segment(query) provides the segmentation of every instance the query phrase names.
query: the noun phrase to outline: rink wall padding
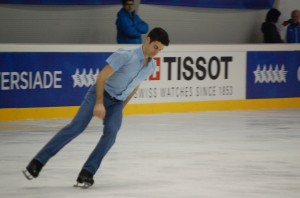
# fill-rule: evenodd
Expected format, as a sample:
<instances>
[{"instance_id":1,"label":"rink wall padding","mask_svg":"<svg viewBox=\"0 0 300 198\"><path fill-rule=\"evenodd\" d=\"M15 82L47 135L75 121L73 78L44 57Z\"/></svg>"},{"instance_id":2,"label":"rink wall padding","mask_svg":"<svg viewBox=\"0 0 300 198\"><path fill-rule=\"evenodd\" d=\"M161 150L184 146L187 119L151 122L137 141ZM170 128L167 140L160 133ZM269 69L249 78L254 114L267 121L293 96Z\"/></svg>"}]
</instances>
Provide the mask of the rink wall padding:
<instances>
[{"instance_id":1,"label":"rink wall padding","mask_svg":"<svg viewBox=\"0 0 300 198\"><path fill-rule=\"evenodd\" d=\"M124 114L125 116L141 114L148 114L171 113L184 113L189 112L212 111L244 110L270 109L281 108L300 108L300 98L280 98L278 99L254 99L246 100L212 101L187 102L181 103L168 103L146 104L129 104L124 110ZM76 113L79 108L78 106L73 106L69 107L54 107L32 108L14 108L0 109L0 121L26 120L27 119L40 119L63 118L72 118Z\"/></svg>"},{"instance_id":2,"label":"rink wall padding","mask_svg":"<svg viewBox=\"0 0 300 198\"><path fill-rule=\"evenodd\" d=\"M186 112L235 110L244 110L274 108L300 108L300 45L286 44L276 44L272 45L171 45L155 58L157 69L141 86L124 111L124 115ZM124 45L54 45L0 44L0 121L12 120L58 118L70 118L74 116L88 88L95 83L96 77L106 63L106 58L113 52Z\"/></svg>"}]
</instances>

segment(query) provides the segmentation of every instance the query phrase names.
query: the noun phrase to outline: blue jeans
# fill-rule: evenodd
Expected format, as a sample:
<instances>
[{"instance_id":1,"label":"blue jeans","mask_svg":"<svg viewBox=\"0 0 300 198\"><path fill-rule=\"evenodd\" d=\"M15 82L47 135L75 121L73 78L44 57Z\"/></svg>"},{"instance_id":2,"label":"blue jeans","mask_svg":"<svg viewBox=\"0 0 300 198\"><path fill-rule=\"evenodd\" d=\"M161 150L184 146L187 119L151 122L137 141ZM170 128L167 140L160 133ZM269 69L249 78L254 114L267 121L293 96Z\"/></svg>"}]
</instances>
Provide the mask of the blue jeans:
<instances>
[{"instance_id":1,"label":"blue jeans","mask_svg":"<svg viewBox=\"0 0 300 198\"><path fill-rule=\"evenodd\" d=\"M94 84L88 91L76 115L70 123L59 131L38 153L34 158L40 162L45 165L49 159L55 155L61 149L72 140L84 131L93 117L93 110L96 100L96 87ZM104 97L104 105L106 109L106 115L103 121L104 128L103 129L103 133L99 141L85 163L83 169L87 170L93 174L95 174L101 164L102 160L114 143L118 132L121 126L122 120L122 112L124 105L124 101L118 101L105 94Z\"/></svg>"}]
</instances>

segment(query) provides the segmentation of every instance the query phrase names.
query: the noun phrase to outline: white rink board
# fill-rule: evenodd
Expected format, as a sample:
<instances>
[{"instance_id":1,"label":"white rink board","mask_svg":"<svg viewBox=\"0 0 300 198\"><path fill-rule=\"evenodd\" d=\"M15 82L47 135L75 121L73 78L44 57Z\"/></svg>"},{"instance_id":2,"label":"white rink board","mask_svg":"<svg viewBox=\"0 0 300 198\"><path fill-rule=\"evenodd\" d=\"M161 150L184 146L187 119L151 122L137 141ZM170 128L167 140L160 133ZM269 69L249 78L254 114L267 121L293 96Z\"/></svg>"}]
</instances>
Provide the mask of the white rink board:
<instances>
[{"instance_id":1,"label":"white rink board","mask_svg":"<svg viewBox=\"0 0 300 198\"><path fill-rule=\"evenodd\" d=\"M154 79L147 80L141 84L140 88L131 101L131 102L136 104L141 103L179 102L218 100L236 100L245 99L246 87L246 52L166 52L162 52L157 59L157 69L153 76Z\"/></svg>"}]
</instances>

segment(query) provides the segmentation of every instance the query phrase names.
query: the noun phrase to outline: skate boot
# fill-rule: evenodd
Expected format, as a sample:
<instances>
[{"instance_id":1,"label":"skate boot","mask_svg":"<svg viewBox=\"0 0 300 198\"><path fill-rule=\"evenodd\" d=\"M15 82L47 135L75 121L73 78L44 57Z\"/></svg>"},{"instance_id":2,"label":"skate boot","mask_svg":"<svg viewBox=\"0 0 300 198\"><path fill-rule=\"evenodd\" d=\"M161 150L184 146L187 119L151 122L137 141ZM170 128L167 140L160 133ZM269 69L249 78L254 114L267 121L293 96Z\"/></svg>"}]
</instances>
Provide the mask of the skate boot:
<instances>
[{"instance_id":1,"label":"skate boot","mask_svg":"<svg viewBox=\"0 0 300 198\"><path fill-rule=\"evenodd\" d=\"M44 165L40 162L37 160L33 159L26 168L27 169L22 171L24 175L28 180L32 180L34 178L38 177L39 173Z\"/></svg>"},{"instance_id":2,"label":"skate boot","mask_svg":"<svg viewBox=\"0 0 300 198\"><path fill-rule=\"evenodd\" d=\"M93 185L94 181L93 178L93 174L88 171L84 169L82 169L77 179L77 184L74 185L74 187L75 187L86 188L84 189L88 188Z\"/></svg>"}]
</instances>

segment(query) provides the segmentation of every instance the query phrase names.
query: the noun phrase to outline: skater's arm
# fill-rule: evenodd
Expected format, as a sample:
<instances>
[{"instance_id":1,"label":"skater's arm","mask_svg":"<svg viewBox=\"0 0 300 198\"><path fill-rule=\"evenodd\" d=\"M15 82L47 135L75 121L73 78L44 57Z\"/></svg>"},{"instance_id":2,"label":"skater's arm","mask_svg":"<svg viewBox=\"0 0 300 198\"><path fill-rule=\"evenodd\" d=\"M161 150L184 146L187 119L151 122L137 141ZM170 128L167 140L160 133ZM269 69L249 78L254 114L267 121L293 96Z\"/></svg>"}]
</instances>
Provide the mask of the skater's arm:
<instances>
[{"instance_id":1,"label":"skater's arm","mask_svg":"<svg viewBox=\"0 0 300 198\"><path fill-rule=\"evenodd\" d=\"M127 104L137 91L140 85L138 85L127 98L125 101L124 106L124 108Z\"/></svg>"},{"instance_id":2,"label":"skater's arm","mask_svg":"<svg viewBox=\"0 0 300 198\"><path fill-rule=\"evenodd\" d=\"M101 119L104 119L106 111L104 106L103 101L104 87L106 79L110 77L114 72L110 65L107 64L101 71L98 75L96 83L96 104L95 104L93 112L94 116L95 116Z\"/></svg>"}]
</instances>

